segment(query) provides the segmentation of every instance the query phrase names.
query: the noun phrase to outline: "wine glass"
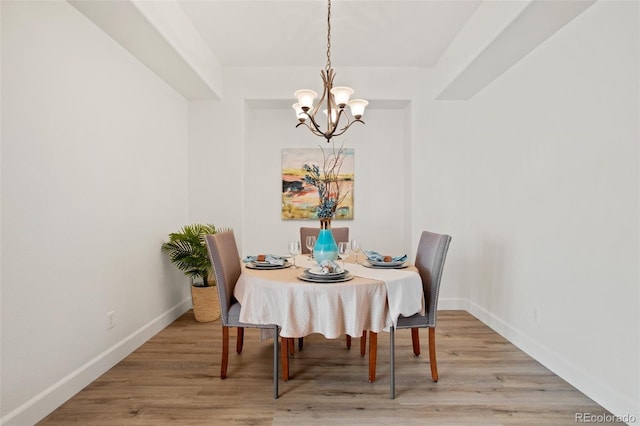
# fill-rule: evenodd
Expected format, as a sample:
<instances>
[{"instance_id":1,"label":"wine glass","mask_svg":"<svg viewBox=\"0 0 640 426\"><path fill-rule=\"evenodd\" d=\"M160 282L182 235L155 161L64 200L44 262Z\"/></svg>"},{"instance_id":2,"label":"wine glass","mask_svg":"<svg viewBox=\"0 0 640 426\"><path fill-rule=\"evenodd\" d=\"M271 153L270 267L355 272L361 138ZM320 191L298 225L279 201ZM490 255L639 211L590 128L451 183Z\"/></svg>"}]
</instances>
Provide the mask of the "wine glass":
<instances>
[{"instance_id":1,"label":"wine glass","mask_svg":"<svg viewBox=\"0 0 640 426\"><path fill-rule=\"evenodd\" d=\"M345 269L345 260L348 255L349 255L350 251L350 246L349 242L339 242L338 246L338 250L341 257L342 257L343 263L343 269Z\"/></svg>"},{"instance_id":2,"label":"wine glass","mask_svg":"<svg viewBox=\"0 0 640 426\"><path fill-rule=\"evenodd\" d=\"M290 241L288 244L288 250L289 254L291 254L293 258L293 268L297 270L296 260L296 256L301 253L299 252L301 251L300 242L296 240L297 241Z\"/></svg>"},{"instance_id":3,"label":"wine glass","mask_svg":"<svg viewBox=\"0 0 640 426\"><path fill-rule=\"evenodd\" d=\"M313 258L313 249L315 245L316 241L316 236L312 235L310 235L306 237L306 242L305 242L307 250L308 248L310 252L310 258Z\"/></svg>"},{"instance_id":4,"label":"wine glass","mask_svg":"<svg viewBox=\"0 0 640 426\"><path fill-rule=\"evenodd\" d=\"M361 249L359 240L355 239L352 239L350 242L351 251L355 254L355 261L357 265L358 263L358 253L360 250Z\"/></svg>"}]
</instances>

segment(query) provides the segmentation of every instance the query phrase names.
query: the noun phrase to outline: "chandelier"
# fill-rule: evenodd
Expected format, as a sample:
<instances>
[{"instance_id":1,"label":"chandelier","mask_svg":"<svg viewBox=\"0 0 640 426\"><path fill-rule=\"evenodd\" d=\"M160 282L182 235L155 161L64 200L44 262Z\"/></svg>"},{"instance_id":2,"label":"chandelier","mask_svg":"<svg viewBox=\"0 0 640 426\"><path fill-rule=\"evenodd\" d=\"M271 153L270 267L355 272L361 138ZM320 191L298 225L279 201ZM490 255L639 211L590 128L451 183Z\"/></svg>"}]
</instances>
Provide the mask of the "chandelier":
<instances>
[{"instance_id":1,"label":"chandelier","mask_svg":"<svg viewBox=\"0 0 640 426\"><path fill-rule=\"evenodd\" d=\"M331 65L331 0L328 0L327 27L327 61L325 69L320 72L323 82L323 95L315 106L313 102L318 95L315 91L307 89L298 90L294 93L298 102L292 105L299 121L296 127L304 125L315 135L323 137L329 142L333 136L343 135L350 126L356 122L364 123L361 119L368 101L361 99L348 100L353 93L353 89L344 86L332 87L335 73ZM321 108L326 116L326 123L324 132L319 122L322 117L316 117ZM351 118L345 109L347 105L351 108ZM346 118L346 123L342 128L341 120Z\"/></svg>"}]
</instances>

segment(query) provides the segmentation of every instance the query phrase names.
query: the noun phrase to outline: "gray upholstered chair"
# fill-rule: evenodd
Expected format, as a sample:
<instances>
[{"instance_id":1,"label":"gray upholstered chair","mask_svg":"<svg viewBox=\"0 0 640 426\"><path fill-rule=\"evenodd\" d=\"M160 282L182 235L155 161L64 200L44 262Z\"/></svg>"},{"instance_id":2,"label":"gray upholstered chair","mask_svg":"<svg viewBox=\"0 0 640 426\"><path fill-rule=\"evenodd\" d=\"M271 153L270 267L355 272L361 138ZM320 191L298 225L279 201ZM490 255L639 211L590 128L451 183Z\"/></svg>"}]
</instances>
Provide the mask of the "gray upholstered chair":
<instances>
[{"instance_id":1,"label":"gray upholstered chair","mask_svg":"<svg viewBox=\"0 0 640 426\"><path fill-rule=\"evenodd\" d=\"M278 382L279 356L278 337L279 331L277 325L250 324L240 322L239 318L241 305L233 296L234 289L241 273L241 262L235 238L232 231L226 231L215 234L206 235L205 238L210 260L212 264L216 280L220 305L223 343L222 350L221 370L220 375L221 379L225 379L227 374L229 343L229 327L237 327L236 352L240 354L243 346L244 328L249 327L268 329L273 329L274 333L273 339L274 343L274 398L278 399Z\"/></svg>"},{"instance_id":2,"label":"gray upholstered chair","mask_svg":"<svg viewBox=\"0 0 640 426\"><path fill-rule=\"evenodd\" d=\"M300 234L301 254L310 254L310 250L306 246L306 237L312 235L318 237L320 228L318 227L300 227ZM337 228L332 228L331 230L334 237L336 243L341 242L349 242L349 227L339 227Z\"/></svg>"},{"instance_id":3,"label":"gray upholstered chair","mask_svg":"<svg viewBox=\"0 0 640 426\"><path fill-rule=\"evenodd\" d=\"M402 329L411 328L413 351L416 356L420 354L419 328L428 328L429 358L433 382L438 382L438 376L436 360L435 332L439 292L442 273L451 238L452 236L423 231L418 245L415 263L421 277L426 305L426 315L415 314L409 317L399 316L396 329ZM395 334L393 325L390 330L390 388L391 398L395 399Z\"/></svg>"}]
</instances>

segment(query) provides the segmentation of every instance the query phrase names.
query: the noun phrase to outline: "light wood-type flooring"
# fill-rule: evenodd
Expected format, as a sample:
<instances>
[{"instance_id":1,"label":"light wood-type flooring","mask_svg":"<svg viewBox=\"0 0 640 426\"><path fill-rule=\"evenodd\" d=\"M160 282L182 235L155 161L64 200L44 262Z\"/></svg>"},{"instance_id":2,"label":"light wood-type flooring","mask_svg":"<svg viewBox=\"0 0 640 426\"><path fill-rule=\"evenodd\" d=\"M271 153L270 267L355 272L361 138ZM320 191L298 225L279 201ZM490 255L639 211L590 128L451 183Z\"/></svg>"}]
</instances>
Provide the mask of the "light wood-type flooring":
<instances>
[{"instance_id":1,"label":"light wood-type flooring","mask_svg":"<svg viewBox=\"0 0 640 426\"><path fill-rule=\"evenodd\" d=\"M410 330L396 331L396 400L389 399L389 333L379 333L378 345L377 381L369 384L367 358L359 355L359 339L354 338L351 350L346 349L344 338L328 340L318 334L305 337L304 350L296 352L291 361L291 381L280 383L280 399L273 400L272 362L273 348L271 341L259 342L256 329L246 329L244 349L241 355L235 354L235 328L231 334L228 379L219 379L221 335L220 320L210 323L197 323L189 311L44 419L40 425L380 425L576 425L576 413L609 414L603 408L521 351L471 315L463 311L440 311L436 332L439 383L432 382L428 362L427 331L421 330L422 356L412 355Z\"/></svg>"}]
</instances>

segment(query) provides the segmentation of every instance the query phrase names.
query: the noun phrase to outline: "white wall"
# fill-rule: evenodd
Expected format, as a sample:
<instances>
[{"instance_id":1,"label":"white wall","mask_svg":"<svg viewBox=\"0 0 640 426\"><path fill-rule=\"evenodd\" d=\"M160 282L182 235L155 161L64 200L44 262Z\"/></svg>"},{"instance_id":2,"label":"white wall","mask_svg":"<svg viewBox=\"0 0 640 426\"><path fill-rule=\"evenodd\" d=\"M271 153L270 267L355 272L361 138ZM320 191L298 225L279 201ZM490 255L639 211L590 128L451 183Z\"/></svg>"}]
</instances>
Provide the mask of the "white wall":
<instances>
[{"instance_id":1,"label":"white wall","mask_svg":"<svg viewBox=\"0 0 640 426\"><path fill-rule=\"evenodd\" d=\"M287 241L299 237L299 226L320 226L317 221L281 220L281 152L283 148L316 148L327 145L324 139L313 135L305 128L295 128L297 121L291 107L294 91L302 87L322 85L318 69L293 70L289 69L233 69L226 72L224 101L192 102L190 158L192 162L191 194L208 194L190 197L190 211L194 219L234 228L241 254L261 252L286 252ZM354 220L334 222L333 226L348 226L352 237L361 239L366 248L414 255L411 219L410 143L411 108L410 95L419 80L414 71L389 70L385 72L397 75L399 83L394 89L377 83L384 71L337 70L336 80L353 87L360 93L366 93L371 103L364 117L366 125L356 124L346 133L335 141L355 150ZM358 79L352 76L357 72L362 75Z\"/></svg>"},{"instance_id":2,"label":"white wall","mask_svg":"<svg viewBox=\"0 0 640 426\"><path fill-rule=\"evenodd\" d=\"M638 418L640 341L638 278L638 53L637 2L598 2L469 102L434 101L430 74L424 70L338 69L337 80L371 99L408 101L405 108L392 112L388 122L384 108L367 112L367 127L350 129L349 140L358 157L374 154L398 143L405 158L408 193L399 194L386 184L372 188L358 171L357 181L356 206L356 219L350 224L361 239L368 239L372 229L387 225L395 232L392 241L412 252L424 228L453 235L441 297L441 308L466 308L565 379L615 414L635 414ZM282 104L295 89L316 84L317 69L232 69L225 75L225 100L191 105L191 194L209 194L188 199L194 219L212 221L235 228L242 253L283 248L300 224L279 219L280 148L303 146L313 137L292 131L292 115ZM392 203L398 194L408 218L399 223L381 224L369 209L374 209L381 193ZM403 135L398 138L367 133L378 121ZM377 161L367 162L372 177L386 173Z\"/></svg>"},{"instance_id":3,"label":"white wall","mask_svg":"<svg viewBox=\"0 0 640 426\"><path fill-rule=\"evenodd\" d=\"M437 151L433 155L462 174L445 180L447 190L425 191L421 208L444 223L455 223L461 235L454 235L451 250L457 256L446 272L464 280L470 311L606 408L619 415L633 414L640 420L640 307L638 262L639 258L639 167L638 2L598 2L469 102L442 102L433 106L430 138Z\"/></svg>"},{"instance_id":4,"label":"white wall","mask_svg":"<svg viewBox=\"0 0 640 426\"><path fill-rule=\"evenodd\" d=\"M33 424L191 306L187 281L166 259L159 249L166 236L187 221L187 168L188 106L185 100L66 2L2 2L2 98L1 213L2 217L1 326L1 416L3 424ZM106 313L114 310L115 328L106 331Z\"/></svg>"},{"instance_id":5,"label":"white wall","mask_svg":"<svg viewBox=\"0 0 640 426\"><path fill-rule=\"evenodd\" d=\"M318 143L304 129L293 129L293 115L286 106L296 88L320 86L319 69L225 69L223 100L188 104L65 2L2 2L2 249L2 421L28 425L51 410L188 306L187 283L162 256L158 247L167 234L186 222L208 222L235 228L242 252L283 247L303 222L283 222L278 217L280 149ZM367 242L372 229L388 226L375 238L413 252L423 228L453 235L441 296L442 306L466 308L615 414L640 413L638 254L638 7L636 2L598 2L469 102L434 102L429 71L413 69L337 69L337 81L373 101L364 125L348 131L349 144L356 149L356 220L348 222L354 234ZM400 169L398 158L404 158L402 194L383 180L369 188L361 178L380 179L383 156L390 156L393 173ZM367 211L375 206L380 194L400 204L400 222L383 224L391 209L378 217ZM252 185L254 169L273 178L272 199ZM251 193L258 192L269 205L261 216L254 216ZM105 331L106 311L116 311L116 328Z\"/></svg>"},{"instance_id":6,"label":"white wall","mask_svg":"<svg viewBox=\"0 0 640 426\"><path fill-rule=\"evenodd\" d=\"M408 147L408 141L404 136L406 131L402 125L405 109L371 109L367 113L367 120L375 124L369 127L354 125L345 136L336 138L334 144L354 149L354 220L333 220L332 227L346 226L350 228L350 237L359 239L365 248L388 253L407 253L405 237L411 225L403 220L403 216L409 213L410 204L404 197L403 191L409 184L404 175L404 152ZM287 240L299 240L299 226L319 227L319 221L281 220L281 169L272 167L280 161L283 148L295 148L330 149L330 145L304 128L295 128L296 121L292 108L283 109L249 108L247 110L247 128L244 149L244 185L242 190L244 213L244 250L246 255L264 252L286 253Z\"/></svg>"}]
</instances>

